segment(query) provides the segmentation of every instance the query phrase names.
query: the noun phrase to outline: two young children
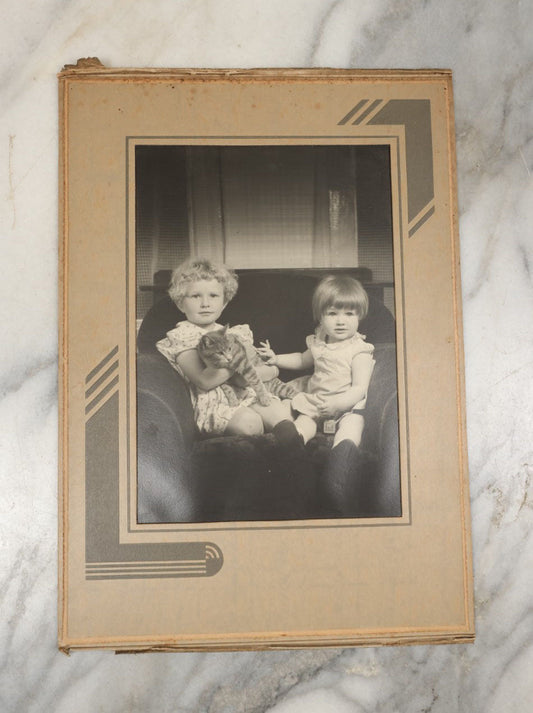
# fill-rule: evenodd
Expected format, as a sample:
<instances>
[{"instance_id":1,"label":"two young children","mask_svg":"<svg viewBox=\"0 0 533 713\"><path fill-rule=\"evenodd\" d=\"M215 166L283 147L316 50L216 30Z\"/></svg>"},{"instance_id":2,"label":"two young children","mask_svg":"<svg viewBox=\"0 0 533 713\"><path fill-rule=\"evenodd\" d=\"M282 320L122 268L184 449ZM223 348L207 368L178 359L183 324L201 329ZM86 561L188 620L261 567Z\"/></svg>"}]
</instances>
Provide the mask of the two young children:
<instances>
[{"instance_id":1,"label":"two young children","mask_svg":"<svg viewBox=\"0 0 533 713\"><path fill-rule=\"evenodd\" d=\"M275 354L268 342L263 342L257 350L265 362L258 369L260 379L267 381L278 375L280 369L313 369L312 375L299 382L304 389L290 401L273 398L269 406L260 405L253 390L240 383L231 369L216 369L203 364L197 350L199 341L206 332L223 328L217 321L225 307L236 294L238 285L235 273L225 266L203 259L193 259L181 264L172 274L169 295L186 318L157 343L157 348L188 382L197 426L202 434L257 435L270 430L282 444L307 443L316 433L318 425L326 419L335 423L334 451L345 441L351 447L360 445L364 422L364 414L367 392L374 365L373 348L358 331L359 323L368 312L368 297L360 282L348 276L328 276L320 282L313 296L312 309L317 326L316 333L307 337L305 352L289 354ZM253 335L248 325L237 325L229 328L247 348L253 348ZM237 403L228 401L226 390L220 387L230 380L236 385Z\"/></svg>"}]
</instances>

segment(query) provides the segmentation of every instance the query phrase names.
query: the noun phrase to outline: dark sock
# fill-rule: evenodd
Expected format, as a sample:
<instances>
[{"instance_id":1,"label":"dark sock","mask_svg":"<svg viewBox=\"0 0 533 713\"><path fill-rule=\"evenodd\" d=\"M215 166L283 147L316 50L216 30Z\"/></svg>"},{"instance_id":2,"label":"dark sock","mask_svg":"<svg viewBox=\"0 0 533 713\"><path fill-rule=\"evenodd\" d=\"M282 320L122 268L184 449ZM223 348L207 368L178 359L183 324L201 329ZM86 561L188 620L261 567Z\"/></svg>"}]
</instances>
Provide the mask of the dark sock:
<instances>
[{"instance_id":1,"label":"dark sock","mask_svg":"<svg viewBox=\"0 0 533 713\"><path fill-rule=\"evenodd\" d=\"M345 439L333 448L328 455L324 473L324 488L328 500L334 513L341 516L348 516L356 512L360 507L360 492L361 479L360 466L361 456L359 448L350 439Z\"/></svg>"},{"instance_id":2,"label":"dark sock","mask_svg":"<svg viewBox=\"0 0 533 713\"><path fill-rule=\"evenodd\" d=\"M289 447L294 446L299 447L303 447L303 438L296 428L294 422L287 419L281 421L274 426L272 430L274 437L279 444L284 447Z\"/></svg>"}]
</instances>

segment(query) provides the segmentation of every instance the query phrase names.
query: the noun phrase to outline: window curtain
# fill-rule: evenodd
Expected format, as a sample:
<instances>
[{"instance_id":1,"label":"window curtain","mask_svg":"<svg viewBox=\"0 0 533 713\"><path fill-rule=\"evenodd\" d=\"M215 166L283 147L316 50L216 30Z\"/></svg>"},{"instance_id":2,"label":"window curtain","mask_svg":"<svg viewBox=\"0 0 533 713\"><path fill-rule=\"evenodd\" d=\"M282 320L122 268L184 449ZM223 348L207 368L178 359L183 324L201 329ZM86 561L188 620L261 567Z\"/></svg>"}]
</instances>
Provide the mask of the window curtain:
<instances>
[{"instance_id":1,"label":"window curtain","mask_svg":"<svg viewBox=\"0 0 533 713\"><path fill-rule=\"evenodd\" d=\"M235 268L273 268L357 266L357 220L355 178L355 153L351 146L245 146L208 147L187 147L187 187L191 254L225 262Z\"/></svg>"}]
</instances>

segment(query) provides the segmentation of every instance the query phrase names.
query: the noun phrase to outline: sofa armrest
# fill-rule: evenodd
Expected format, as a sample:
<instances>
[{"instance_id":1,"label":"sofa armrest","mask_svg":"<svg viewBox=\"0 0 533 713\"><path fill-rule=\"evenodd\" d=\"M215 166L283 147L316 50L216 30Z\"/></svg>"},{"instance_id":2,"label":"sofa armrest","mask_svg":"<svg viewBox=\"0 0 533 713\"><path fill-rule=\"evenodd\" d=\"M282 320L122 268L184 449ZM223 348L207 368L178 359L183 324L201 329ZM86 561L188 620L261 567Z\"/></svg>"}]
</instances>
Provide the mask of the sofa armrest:
<instances>
[{"instance_id":1,"label":"sofa armrest","mask_svg":"<svg viewBox=\"0 0 533 713\"><path fill-rule=\"evenodd\" d=\"M372 504L372 511L381 516L401 516L401 502L398 425L397 371L395 344L388 343L376 345L375 356L376 364L369 388L365 420L365 427L361 447L375 457L375 469L370 500Z\"/></svg>"},{"instance_id":2,"label":"sofa armrest","mask_svg":"<svg viewBox=\"0 0 533 713\"><path fill-rule=\"evenodd\" d=\"M365 428L361 447L369 452L376 453L380 450L383 444L383 419L385 406L392 400L397 402L396 348L394 344L389 343L376 345L374 354L375 360L375 365L369 386L365 411Z\"/></svg>"},{"instance_id":3,"label":"sofa armrest","mask_svg":"<svg viewBox=\"0 0 533 713\"><path fill-rule=\"evenodd\" d=\"M376 511L390 517L398 517L402 515L401 498L401 491L399 449L398 410L397 395L391 395L388 401L383 408L380 431L380 437L381 441L376 471L376 484L374 500Z\"/></svg>"},{"instance_id":4,"label":"sofa armrest","mask_svg":"<svg viewBox=\"0 0 533 713\"><path fill-rule=\"evenodd\" d=\"M182 378L160 354L140 354L137 359L137 461L138 523L189 521L194 520L196 499L194 485L191 481L190 457L195 435L195 425L188 387Z\"/></svg>"}]
</instances>

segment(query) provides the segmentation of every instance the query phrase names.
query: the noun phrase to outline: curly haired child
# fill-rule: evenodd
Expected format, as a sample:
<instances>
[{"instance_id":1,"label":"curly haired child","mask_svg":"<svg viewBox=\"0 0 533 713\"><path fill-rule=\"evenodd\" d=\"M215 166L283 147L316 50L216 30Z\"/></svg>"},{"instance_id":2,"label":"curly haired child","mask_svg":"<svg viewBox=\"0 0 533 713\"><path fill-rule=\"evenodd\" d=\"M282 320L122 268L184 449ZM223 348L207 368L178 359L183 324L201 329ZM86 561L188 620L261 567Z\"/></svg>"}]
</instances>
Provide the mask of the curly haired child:
<instances>
[{"instance_id":1,"label":"curly haired child","mask_svg":"<svg viewBox=\"0 0 533 713\"><path fill-rule=\"evenodd\" d=\"M193 258L179 265L173 272L168 292L173 301L186 318L169 331L164 339L157 342L157 348L188 383L196 424L201 434L222 435L258 435L271 430L280 442L289 443L300 439L290 416L289 403L273 398L270 404L265 406L259 404L256 393L240 381L231 369L206 366L198 352L198 344L205 333L224 328L217 322L228 302L237 294L238 278L234 271L224 265L202 258ZM228 329L247 347L253 347L253 335L248 325L236 325ZM266 381L280 373L276 366L264 364L257 368L261 380ZM228 399L227 389L221 388L230 380L238 385L233 389L237 398Z\"/></svg>"}]
</instances>

